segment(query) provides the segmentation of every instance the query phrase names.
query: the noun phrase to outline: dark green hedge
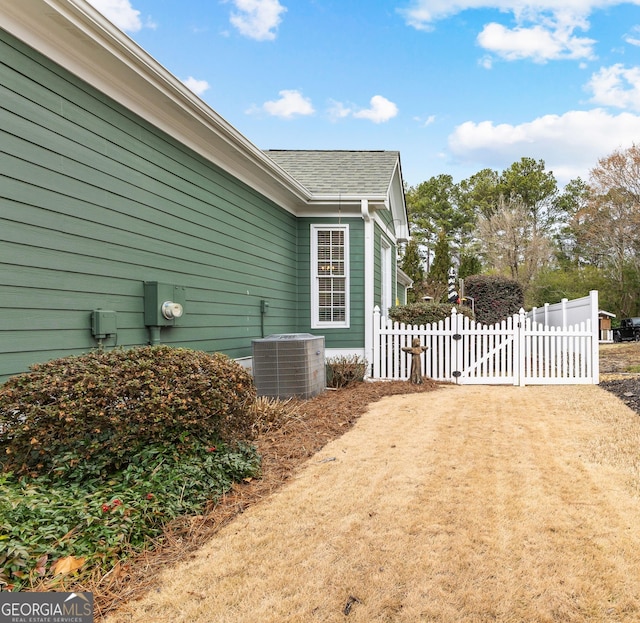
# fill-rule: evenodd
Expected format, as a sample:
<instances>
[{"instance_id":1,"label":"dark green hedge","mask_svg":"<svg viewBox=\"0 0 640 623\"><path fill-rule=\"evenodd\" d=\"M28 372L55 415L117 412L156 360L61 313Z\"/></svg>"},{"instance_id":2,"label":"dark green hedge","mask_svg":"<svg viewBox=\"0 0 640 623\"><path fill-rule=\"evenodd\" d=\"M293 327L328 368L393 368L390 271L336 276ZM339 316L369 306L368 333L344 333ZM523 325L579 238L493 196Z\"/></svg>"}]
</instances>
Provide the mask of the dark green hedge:
<instances>
[{"instance_id":1,"label":"dark green hedge","mask_svg":"<svg viewBox=\"0 0 640 623\"><path fill-rule=\"evenodd\" d=\"M0 465L6 470L36 474L63 468L71 462L92 461L100 464L104 474L127 465L130 458L148 446L165 445L180 451L181 445L190 445L196 440L210 443L215 440L233 442L250 438L252 427L250 413L256 394L251 375L227 356L164 346L149 346L127 350L98 351L75 357L68 357L33 366L30 372L9 379L0 389Z\"/></svg>"},{"instance_id":2,"label":"dark green hedge","mask_svg":"<svg viewBox=\"0 0 640 623\"><path fill-rule=\"evenodd\" d=\"M505 277L494 275L474 275L465 279L464 284L465 296L473 297L475 305L475 317L478 322L489 325L499 322L516 313L524 306L524 295L522 287L517 281Z\"/></svg>"},{"instance_id":3,"label":"dark green hedge","mask_svg":"<svg viewBox=\"0 0 640 623\"><path fill-rule=\"evenodd\" d=\"M451 314L452 307L456 307L457 311L471 318L473 317L471 309L463 306L455 305L448 303L417 302L401 306L394 307L390 309L389 316L392 320L402 323L416 325L428 324L448 318Z\"/></svg>"}]
</instances>

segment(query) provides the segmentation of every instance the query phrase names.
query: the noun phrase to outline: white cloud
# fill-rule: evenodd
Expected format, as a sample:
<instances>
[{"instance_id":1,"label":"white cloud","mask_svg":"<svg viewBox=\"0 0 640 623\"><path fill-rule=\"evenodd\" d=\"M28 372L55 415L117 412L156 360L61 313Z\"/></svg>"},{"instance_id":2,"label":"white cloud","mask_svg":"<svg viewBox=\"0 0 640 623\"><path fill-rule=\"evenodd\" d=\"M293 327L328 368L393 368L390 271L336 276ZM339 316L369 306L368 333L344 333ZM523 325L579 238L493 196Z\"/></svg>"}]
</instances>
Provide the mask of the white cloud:
<instances>
[{"instance_id":1,"label":"white cloud","mask_svg":"<svg viewBox=\"0 0 640 623\"><path fill-rule=\"evenodd\" d=\"M398 115L398 108L395 103L394 103L380 95L374 95L370 101L370 108L353 112L353 117L358 118L367 119L375 123L381 123L386 122Z\"/></svg>"},{"instance_id":2,"label":"white cloud","mask_svg":"<svg viewBox=\"0 0 640 623\"><path fill-rule=\"evenodd\" d=\"M640 46L640 26L634 26L631 30L631 32L624 37L625 42L635 46Z\"/></svg>"},{"instance_id":3,"label":"white cloud","mask_svg":"<svg viewBox=\"0 0 640 623\"><path fill-rule=\"evenodd\" d=\"M315 112L310 99L305 97L298 90L283 90L279 92L280 99L273 101L268 101L264 103L260 110L264 111L273 116L289 119L298 116L309 116L314 114ZM255 108L247 112L256 112Z\"/></svg>"},{"instance_id":4,"label":"white cloud","mask_svg":"<svg viewBox=\"0 0 640 623\"><path fill-rule=\"evenodd\" d=\"M563 184L578 176L586 180L590 169L594 167L599 159L608 155L617 149L629 147L633 142L633 137L640 136L640 116L629 113L612 115L600 108L587 111L571 111L561 115L546 115L520 125L498 124L488 121L477 123L469 121L457 127L449 137L449 150L458 161L501 169L525 156L544 160L548 170L553 171L557 179Z\"/></svg>"},{"instance_id":5,"label":"white cloud","mask_svg":"<svg viewBox=\"0 0 640 623\"><path fill-rule=\"evenodd\" d=\"M624 109L628 109L640 112L640 67L625 68L621 63L612 66L601 68L599 72L593 75L586 88L594 93L592 101L597 104Z\"/></svg>"},{"instance_id":6,"label":"white cloud","mask_svg":"<svg viewBox=\"0 0 640 623\"><path fill-rule=\"evenodd\" d=\"M329 118L334 121L351 116L355 118L367 119L375 123L383 123L398 115L398 107L391 101L380 95L375 95L370 100L370 107L366 109L360 109L352 104L346 104L333 100L330 101L330 105L328 111Z\"/></svg>"},{"instance_id":7,"label":"white cloud","mask_svg":"<svg viewBox=\"0 0 640 623\"><path fill-rule=\"evenodd\" d=\"M572 30L561 28L550 28L540 25L527 28L521 27L510 29L496 23L490 23L484 27L477 39L481 47L507 60L517 60L529 58L537 62L545 62L549 60L564 59L592 58L595 41L591 39L572 36Z\"/></svg>"},{"instance_id":8,"label":"white cloud","mask_svg":"<svg viewBox=\"0 0 640 623\"><path fill-rule=\"evenodd\" d=\"M142 29L143 26L140 17L140 11L133 9L129 0L89 0L90 3L117 27L124 31L131 32L136 32ZM149 27L156 27L153 23Z\"/></svg>"},{"instance_id":9,"label":"white cloud","mask_svg":"<svg viewBox=\"0 0 640 623\"><path fill-rule=\"evenodd\" d=\"M420 30L432 30L436 22L467 10L482 9L494 9L513 16L517 25L511 28L499 23L486 24L478 36L478 44L495 55L508 60L531 58L539 63L547 60L593 58L594 40L576 35L577 30L585 31L589 29L588 17L593 11L625 3L640 4L639 0L536 0L413 0L408 8L401 10L408 25ZM490 62L485 59L484 64L490 67Z\"/></svg>"},{"instance_id":10,"label":"white cloud","mask_svg":"<svg viewBox=\"0 0 640 623\"><path fill-rule=\"evenodd\" d=\"M353 113L353 108L342 103L334 100L330 100L330 105L328 111L329 118L333 121L339 120L349 116Z\"/></svg>"},{"instance_id":11,"label":"white cloud","mask_svg":"<svg viewBox=\"0 0 640 623\"><path fill-rule=\"evenodd\" d=\"M426 127L434 123L435 123L436 119L435 115L430 115L424 122L423 124L422 122L423 127Z\"/></svg>"},{"instance_id":12,"label":"white cloud","mask_svg":"<svg viewBox=\"0 0 640 623\"><path fill-rule=\"evenodd\" d=\"M199 80L194 78L190 76L186 79L182 81L189 89L199 96L206 92L210 87L209 83L205 80Z\"/></svg>"},{"instance_id":13,"label":"white cloud","mask_svg":"<svg viewBox=\"0 0 640 623\"><path fill-rule=\"evenodd\" d=\"M623 4L640 4L639 0L488 0L411 0L408 8L400 9L400 13L405 16L406 23L414 28L426 30L433 28L434 23L468 10L487 9L493 9L508 13L512 13L518 21L531 20L543 14L551 14L563 21L572 21L577 18L582 19L596 10Z\"/></svg>"},{"instance_id":14,"label":"white cloud","mask_svg":"<svg viewBox=\"0 0 640 623\"><path fill-rule=\"evenodd\" d=\"M236 12L232 12L230 18L231 24L236 27L241 34L245 36L259 41L275 39L275 30L283 20L281 16L287 9L277 0L231 0L236 9Z\"/></svg>"},{"instance_id":15,"label":"white cloud","mask_svg":"<svg viewBox=\"0 0 640 623\"><path fill-rule=\"evenodd\" d=\"M413 120L417 122L421 127L427 127L433 124L436 120L436 116L434 115L430 115L429 117L423 118L419 116L417 116L413 117Z\"/></svg>"}]
</instances>

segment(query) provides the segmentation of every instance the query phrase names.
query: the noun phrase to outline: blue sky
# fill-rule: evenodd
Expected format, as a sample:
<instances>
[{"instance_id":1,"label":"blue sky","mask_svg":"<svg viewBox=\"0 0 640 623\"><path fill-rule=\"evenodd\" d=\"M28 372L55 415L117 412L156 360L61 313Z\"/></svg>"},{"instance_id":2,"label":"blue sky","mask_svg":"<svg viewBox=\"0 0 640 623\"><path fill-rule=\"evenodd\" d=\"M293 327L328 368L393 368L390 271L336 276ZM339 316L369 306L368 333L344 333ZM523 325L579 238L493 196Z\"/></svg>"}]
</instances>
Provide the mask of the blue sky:
<instances>
[{"instance_id":1,"label":"blue sky","mask_svg":"<svg viewBox=\"0 0 640 623\"><path fill-rule=\"evenodd\" d=\"M93 0L89 1L260 149L399 149L405 181L412 186L444 172L459 181L486 167L500 171L524 156L543 160L561 184L580 175L585 181L598 159L640 140L640 0L625 2L612 0L189 0Z\"/></svg>"}]
</instances>

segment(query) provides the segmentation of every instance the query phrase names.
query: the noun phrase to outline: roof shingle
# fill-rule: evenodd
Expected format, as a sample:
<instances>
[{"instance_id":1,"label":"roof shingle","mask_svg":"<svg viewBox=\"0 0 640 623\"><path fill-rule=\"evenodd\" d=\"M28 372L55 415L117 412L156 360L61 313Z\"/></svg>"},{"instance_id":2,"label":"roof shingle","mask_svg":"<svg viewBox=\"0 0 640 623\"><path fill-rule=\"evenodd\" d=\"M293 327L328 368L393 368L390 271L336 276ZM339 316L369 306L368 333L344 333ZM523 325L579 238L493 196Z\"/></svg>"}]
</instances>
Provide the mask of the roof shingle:
<instances>
[{"instance_id":1,"label":"roof shingle","mask_svg":"<svg viewBox=\"0 0 640 623\"><path fill-rule=\"evenodd\" d=\"M314 194L336 195L341 194L365 196L386 196L399 158L399 151L357 151L335 150L265 150L266 155Z\"/></svg>"}]
</instances>

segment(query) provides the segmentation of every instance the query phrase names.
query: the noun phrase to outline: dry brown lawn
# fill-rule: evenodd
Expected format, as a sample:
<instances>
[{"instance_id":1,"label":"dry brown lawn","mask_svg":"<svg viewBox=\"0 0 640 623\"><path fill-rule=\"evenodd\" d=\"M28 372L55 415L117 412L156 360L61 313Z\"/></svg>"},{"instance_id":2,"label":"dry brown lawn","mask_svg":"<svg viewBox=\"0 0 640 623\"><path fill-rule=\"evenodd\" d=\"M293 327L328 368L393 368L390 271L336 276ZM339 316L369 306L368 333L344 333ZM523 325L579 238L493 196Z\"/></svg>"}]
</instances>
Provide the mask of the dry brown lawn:
<instances>
[{"instance_id":1,"label":"dry brown lawn","mask_svg":"<svg viewBox=\"0 0 640 623\"><path fill-rule=\"evenodd\" d=\"M314 454L284 487L249 508L180 564L168 566L156 587L138 600L130 600L105 619L109 623L267 623L327 621L480 623L489 622L640 622L640 424L638 416L600 387L444 387L428 393L390 397L373 404L352 429Z\"/></svg>"},{"instance_id":2,"label":"dry brown lawn","mask_svg":"<svg viewBox=\"0 0 640 623\"><path fill-rule=\"evenodd\" d=\"M640 343L636 342L624 342L612 344L600 344L600 371L606 378L608 374L627 373L632 370L636 373L640 371Z\"/></svg>"}]
</instances>

